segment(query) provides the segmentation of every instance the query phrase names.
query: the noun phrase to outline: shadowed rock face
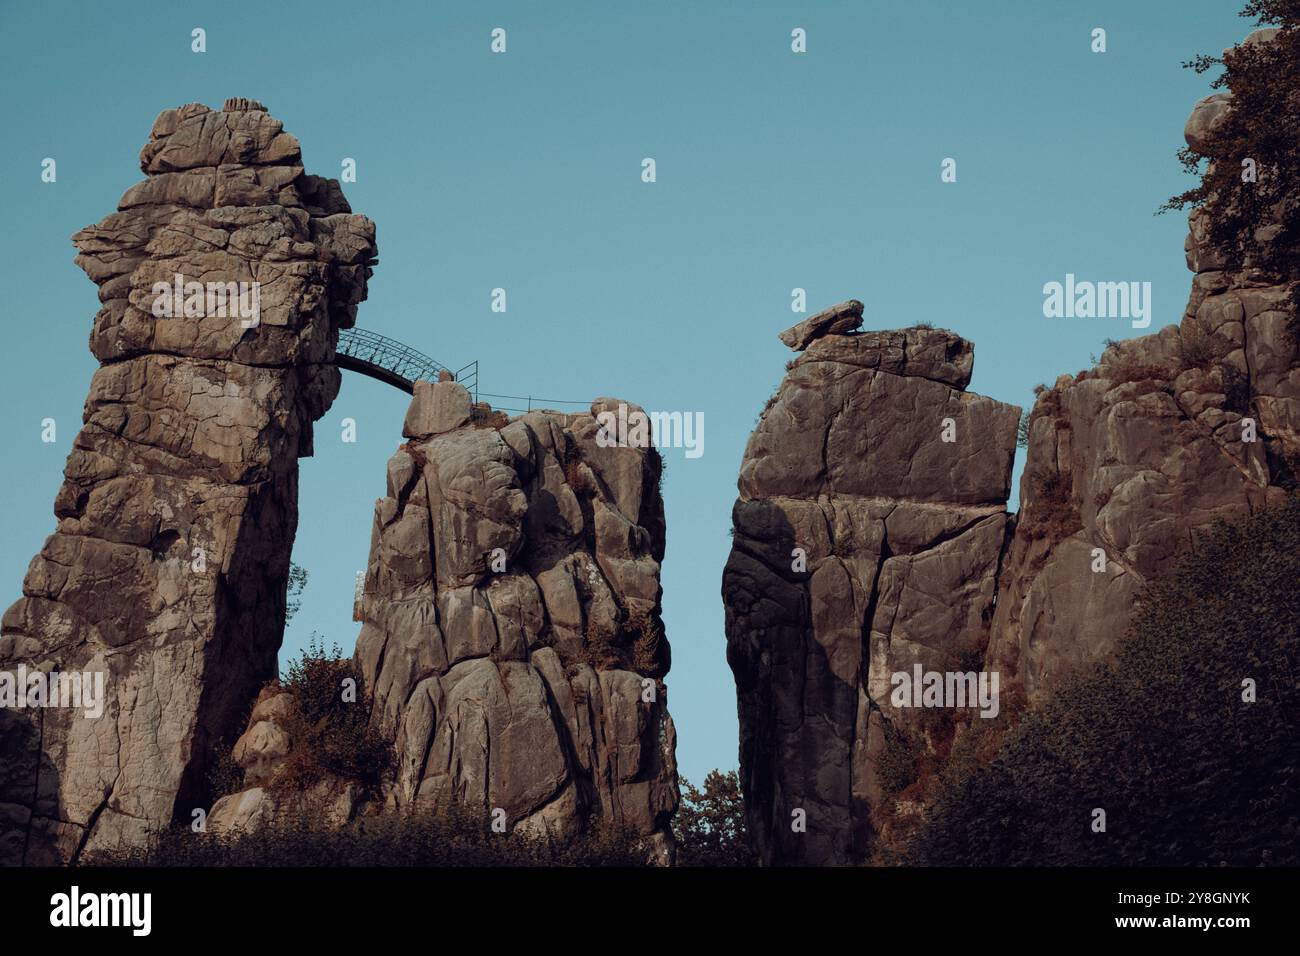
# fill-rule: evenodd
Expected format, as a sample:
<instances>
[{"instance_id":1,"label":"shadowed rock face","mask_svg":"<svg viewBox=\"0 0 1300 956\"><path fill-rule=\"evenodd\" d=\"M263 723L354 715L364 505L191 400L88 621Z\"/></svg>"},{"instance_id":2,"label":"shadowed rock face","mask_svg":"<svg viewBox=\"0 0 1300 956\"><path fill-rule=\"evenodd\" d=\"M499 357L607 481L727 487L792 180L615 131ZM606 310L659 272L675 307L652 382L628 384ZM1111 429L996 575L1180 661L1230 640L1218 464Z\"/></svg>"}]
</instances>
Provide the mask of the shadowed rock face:
<instances>
[{"instance_id":1,"label":"shadowed rock face","mask_svg":"<svg viewBox=\"0 0 1300 956\"><path fill-rule=\"evenodd\" d=\"M232 100L219 112L195 103L161 113L140 156L146 179L127 191L114 214L76 234L77 262L98 286L101 303L89 344L99 362L55 506L58 526L29 567L21 599L4 614L0 670L96 671L105 675L106 709L99 720L65 708L0 712L0 861L59 862L120 841L135 843L201 804L211 744L232 732L261 684L274 675L283 630L287 571L296 521L298 457L311 454L312 423L328 409L340 385L332 362L338 330L353 324L375 257L374 224L351 211L335 182L304 174L297 140L253 100ZM259 283L259 325L247 327L248 313L220 314L206 296L157 318L155 283L173 284L178 273L189 283Z\"/></svg>"},{"instance_id":2,"label":"shadowed rock face","mask_svg":"<svg viewBox=\"0 0 1300 956\"><path fill-rule=\"evenodd\" d=\"M971 371L971 346L950 333L919 329L851 335L813 333L751 437L741 466L733 548L723 578L729 660L736 676L741 727L741 766L751 832L764 861L773 864L864 862L882 792L876 769L895 730L933 748L961 730L890 702L890 675L913 670L998 672L1002 691L1020 685L1031 699L1071 670L1108 653L1128 625L1139 590L1189 546L1193 531L1217 519L1233 521L1286 498L1300 463L1300 361L1289 325L1289 289L1249 268L1227 266L1205 247L1199 214L1193 214L1187 260L1197 275L1182 324L1109 347L1097 368L1061 379L1039 396L1032 416L1019 515L1010 522L1005 510L1017 409L963 392ZM806 833L791 830L791 813L806 814ZM956 441L944 443L940 421L951 419Z\"/></svg>"},{"instance_id":3,"label":"shadowed rock face","mask_svg":"<svg viewBox=\"0 0 1300 956\"><path fill-rule=\"evenodd\" d=\"M670 661L660 615L659 571L665 539L659 456L653 448L600 446L597 414L618 411L618 400L600 399L581 416L538 411L510 420L479 405L472 412L467 391L456 382L418 383L403 431L410 441L389 460L387 494L377 502L370 558L359 614L363 624L355 655L373 698L372 723L395 742L398 765L390 802L399 807L457 801L488 814L503 808L508 826L569 836L596 818L637 830L660 861L672 858L669 822L678 802L674 731L662 682Z\"/></svg>"},{"instance_id":4,"label":"shadowed rock face","mask_svg":"<svg viewBox=\"0 0 1300 956\"><path fill-rule=\"evenodd\" d=\"M733 515L733 548L723 576L728 658L736 678L741 732L740 759L750 832L765 864L840 864L866 861L870 842L870 811L880 796L875 766L888 731L922 732L918 713L889 706L890 674L920 664L927 670L966 670L965 659L983 650L993 609L994 588L1008 523L1006 509L1019 409L965 391L974 358L970 343L946 331L925 329L829 335L824 322L813 340L787 335L791 347L803 348L747 445ZM791 828L799 810L806 819L806 833Z\"/></svg>"}]
</instances>

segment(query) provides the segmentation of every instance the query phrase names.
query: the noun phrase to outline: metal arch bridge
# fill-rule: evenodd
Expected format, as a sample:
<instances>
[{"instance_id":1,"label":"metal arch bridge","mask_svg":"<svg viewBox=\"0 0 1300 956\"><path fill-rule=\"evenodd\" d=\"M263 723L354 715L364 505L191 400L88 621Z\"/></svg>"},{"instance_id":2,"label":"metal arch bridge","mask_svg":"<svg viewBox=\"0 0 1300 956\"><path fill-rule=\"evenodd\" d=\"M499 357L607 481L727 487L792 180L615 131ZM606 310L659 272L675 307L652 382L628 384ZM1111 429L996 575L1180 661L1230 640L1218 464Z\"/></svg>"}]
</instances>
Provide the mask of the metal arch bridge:
<instances>
[{"instance_id":1,"label":"metal arch bridge","mask_svg":"<svg viewBox=\"0 0 1300 956\"><path fill-rule=\"evenodd\" d=\"M532 396L504 395L480 392L478 362L474 361L454 371L428 356L397 341L365 329L353 328L340 331L336 352L335 364L341 369L357 372L413 394L414 383L419 380L438 382L441 371L451 372L455 380L469 390L476 405L482 397L498 401L510 401L510 405L496 404L495 411L523 414L538 408L554 409L567 406L566 415L583 414L592 405L590 401L562 400Z\"/></svg>"},{"instance_id":2,"label":"metal arch bridge","mask_svg":"<svg viewBox=\"0 0 1300 956\"><path fill-rule=\"evenodd\" d=\"M437 383L440 372L447 371L478 400L478 365L476 361L454 371L431 358L397 341L364 329L354 328L340 331L336 352L336 363L339 368L357 372L398 388L410 394L417 379Z\"/></svg>"}]
</instances>

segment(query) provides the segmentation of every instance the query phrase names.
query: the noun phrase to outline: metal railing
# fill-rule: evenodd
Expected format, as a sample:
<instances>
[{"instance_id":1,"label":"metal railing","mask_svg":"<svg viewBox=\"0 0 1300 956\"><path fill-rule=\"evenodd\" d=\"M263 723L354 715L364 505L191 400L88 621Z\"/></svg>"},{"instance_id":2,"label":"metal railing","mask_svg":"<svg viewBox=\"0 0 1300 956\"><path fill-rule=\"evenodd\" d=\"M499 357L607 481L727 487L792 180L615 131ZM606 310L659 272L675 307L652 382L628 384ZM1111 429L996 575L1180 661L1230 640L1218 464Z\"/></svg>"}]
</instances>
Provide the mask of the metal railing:
<instances>
[{"instance_id":1,"label":"metal railing","mask_svg":"<svg viewBox=\"0 0 1300 956\"><path fill-rule=\"evenodd\" d=\"M553 408L557 406L580 406L584 411L567 412L570 414L581 414L587 411L591 405L591 401L561 400L531 396L501 395L490 393L481 393L484 397L494 399L503 399L525 403L523 407L517 406L492 405L495 410L524 414L537 408ZM563 407L554 409L564 412Z\"/></svg>"},{"instance_id":2,"label":"metal railing","mask_svg":"<svg viewBox=\"0 0 1300 956\"><path fill-rule=\"evenodd\" d=\"M340 330L335 359L340 367L365 374L411 393L415 382L419 380L437 382L441 372L449 372L468 389L477 402L478 362L473 362L454 373L440 362L395 340L361 328Z\"/></svg>"},{"instance_id":3,"label":"metal railing","mask_svg":"<svg viewBox=\"0 0 1300 956\"><path fill-rule=\"evenodd\" d=\"M475 360L455 372L455 380L466 388L471 394L475 403L479 402L478 379L478 361Z\"/></svg>"},{"instance_id":4,"label":"metal railing","mask_svg":"<svg viewBox=\"0 0 1300 956\"><path fill-rule=\"evenodd\" d=\"M417 380L437 382L441 373L448 372L470 392L476 405L483 398L499 400L503 399L522 404L513 406L493 405L495 411L524 414L537 408L547 408L574 415L586 413L591 401L561 400L531 396L505 395L479 392L479 364L477 360L467 364L454 372L430 357L395 340L361 328L340 330L335 359L339 367L367 375L411 393ZM564 406L578 406L571 413Z\"/></svg>"}]
</instances>

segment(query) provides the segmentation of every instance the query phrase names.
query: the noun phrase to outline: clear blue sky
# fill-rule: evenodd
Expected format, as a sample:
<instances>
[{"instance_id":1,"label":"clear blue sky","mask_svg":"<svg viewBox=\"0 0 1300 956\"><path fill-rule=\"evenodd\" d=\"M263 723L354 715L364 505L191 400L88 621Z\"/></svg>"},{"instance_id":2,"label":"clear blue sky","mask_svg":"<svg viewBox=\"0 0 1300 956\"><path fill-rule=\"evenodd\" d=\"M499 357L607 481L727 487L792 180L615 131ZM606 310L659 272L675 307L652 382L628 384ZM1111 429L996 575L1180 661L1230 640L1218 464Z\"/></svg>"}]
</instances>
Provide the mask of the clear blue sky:
<instances>
[{"instance_id":1,"label":"clear blue sky","mask_svg":"<svg viewBox=\"0 0 1300 956\"><path fill-rule=\"evenodd\" d=\"M1042 284L1065 277L1153 282L1154 330L1179 319L1188 293L1182 215L1152 216L1159 203L1187 185L1174 156L1186 116L1209 83L1179 65L1197 52L1216 52L1248 33L1238 0L915 2L404 3L392 2L56 3L0 0L0 301L4 301L0 601L16 600L28 561L55 526L51 508L94 366L86 345L97 303L94 285L72 264L71 233L111 212L123 190L141 178L136 157L159 110L196 100L218 109L227 96L258 98L301 140L308 171L337 178L342 157L357 159L359 181L344 188L354 208L377 221L380 261L358 324L395 337L454 367L479 359L484 391L573 399L616 394L653 409L705 412L705 456L694 461L667 450L664 609L675 662L668 682L684 774L737 765L734 687L725 660L720 584L737 473L746 438L791 355L775 338L791 322L790 289L806 288L811 311L853 296L865 301L867 328L895 328L923 321L954 329L977 343L973 390L1025 406L1035 383L1086 367L1104 338L1137 335L1123 320L1044 319ZM315 458L302 463L300 531L294 558L311 572L303 610L288 631L284 654L293 654L314 630L351 650L358 628L349 618L354 576L366 563L373 500L384 493L385 460L399 442L406 397L390 387L345 373L343 392L318 428ZM489 53L489 31L508 29L508 53ZM957 158L958 182L940 183L940 160ZM489 311L492 288L507 288L508 313ZM42 418L58 420L58 443L40 443ZM808 53L790 53L792 28L807 29ZM1108 53L1090 53L1090 31L1107 29ZM343 417L359 422L355 445L338 440ZM58 183L40 182L42 158L58 160ZM190 52L190 30L206 28L208 53ZM658 182L640 182L642 158L657 160Z\"/></svg>"}]
</instances>

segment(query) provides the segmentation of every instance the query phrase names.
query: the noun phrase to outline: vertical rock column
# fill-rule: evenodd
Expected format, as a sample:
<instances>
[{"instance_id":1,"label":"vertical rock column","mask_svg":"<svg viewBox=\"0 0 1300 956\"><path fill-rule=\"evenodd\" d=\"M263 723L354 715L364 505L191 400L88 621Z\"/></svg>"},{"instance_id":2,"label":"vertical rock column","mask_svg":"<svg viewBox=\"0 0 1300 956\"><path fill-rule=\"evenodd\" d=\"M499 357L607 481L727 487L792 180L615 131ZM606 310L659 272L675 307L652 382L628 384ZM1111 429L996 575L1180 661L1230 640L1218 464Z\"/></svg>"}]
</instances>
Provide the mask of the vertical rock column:
<instances>
[{"instance_id":1,"label":"vertical rock column","mask_svg":"<svg viewBox=\"0 0 1300 956\"><path fill-rule=\"evenodd\" d=\"M387 494L377 502L369 565L359 609L363 625L355 653L373 699L372 721L394 741L399 765L390 798L398 807L445 805L453 801L482 812L485 827L494 811L503 810L507 826L568 838L597 821L630 828L646 839L651 855L664 862L672 857L670 821L678 803L674 737L663 680L671 662L660 616L659 571L665 544L660 458L654 447L604 447L596 415L619 410L618 400L598 399L588 415L535 411L513 419L471 403L468 392L456 382L419 383L404 426L408 442L389 460Z\"/></svg>"},{"instance_id":2,"label":"vertical rock column","mask_svg":"<svg viewBox=\"0 0 1300 956\"><path fill-rule=\"evenodd\" d=\"M897 730L926 737L918 715L890 707L890 675L919 663L927 670L971 670L983 651L1008 519L1006 512L1018 409L965 391L974 361L970 343L948 332L924 328L856 334L863 306L853 300L806 320L781 336L799 355L770 403L745 449L733 519L733 546L723 577L728 657L737 683L741 774L751 836L765 865L863 863L871 852L871 812L881 795L875 766L888 735Z\"/></svg>"},{"instance_id":3,"label":"vertical rock column","mask_svg":"<svg viewBox=\"0 0 1300 956\"><path fill-rule=\"evenodd\" d=\"M1246 263L1232 262L1210 246L1205 212L1194 210L1185 246L1188 268L1194 273L1189 300L1180 324L1108 346L1096 368L1061 377L1039 395L1033 410L1016 534L1005 563L989 655L991 665L1013 673L1032 699L1072 670L1109 654L1127 627L1142 587L1192 544L1195 531L1219 519L1235 523L1262 508L1282 502L1295 489L1300 468L1300 363L1291 286ZM1200 148L1231 108L1232 94L1218 93L1199 102L1185 126L1187 143ZM1262 29L1245 42L1266 42L1276 31ZM1257 235L1276 234L1278 227L1262 224Z\"/></svg>"},{"instance_id":4,"label":"vertical rock column","mask_svg":"<svg viewBox=\"0 0 1300 956\"><path fill-rule=\"evenodd\" d=\"M107 701L98 720L67 708L0 711L0 860L40 863L67 861L90 849L126 841L135 845L200 804L212 744L233 734L261 683L274 675L283 630L287 573L296 523L298 457L312 454L312 423L327 411L340 386L332 359L339 329L353 324L376 253L373 222L352 213L336 182L304 174L298 143L260 104L240 98L217 112L195 103L161 113L140 156L146 179L125 192L115 213L75 235L79 264L98 286L101 303L89 344L99 362L54 508L59 524L29 567L21 599L4 614L0 667L103 673ZM214 284L246 283L243 312L214 296ZM161 308L155 282L173 286L181 275L182 298ZM258 294L256 324L251 319L254 283Z\"/></svg>"}]
</instances>

